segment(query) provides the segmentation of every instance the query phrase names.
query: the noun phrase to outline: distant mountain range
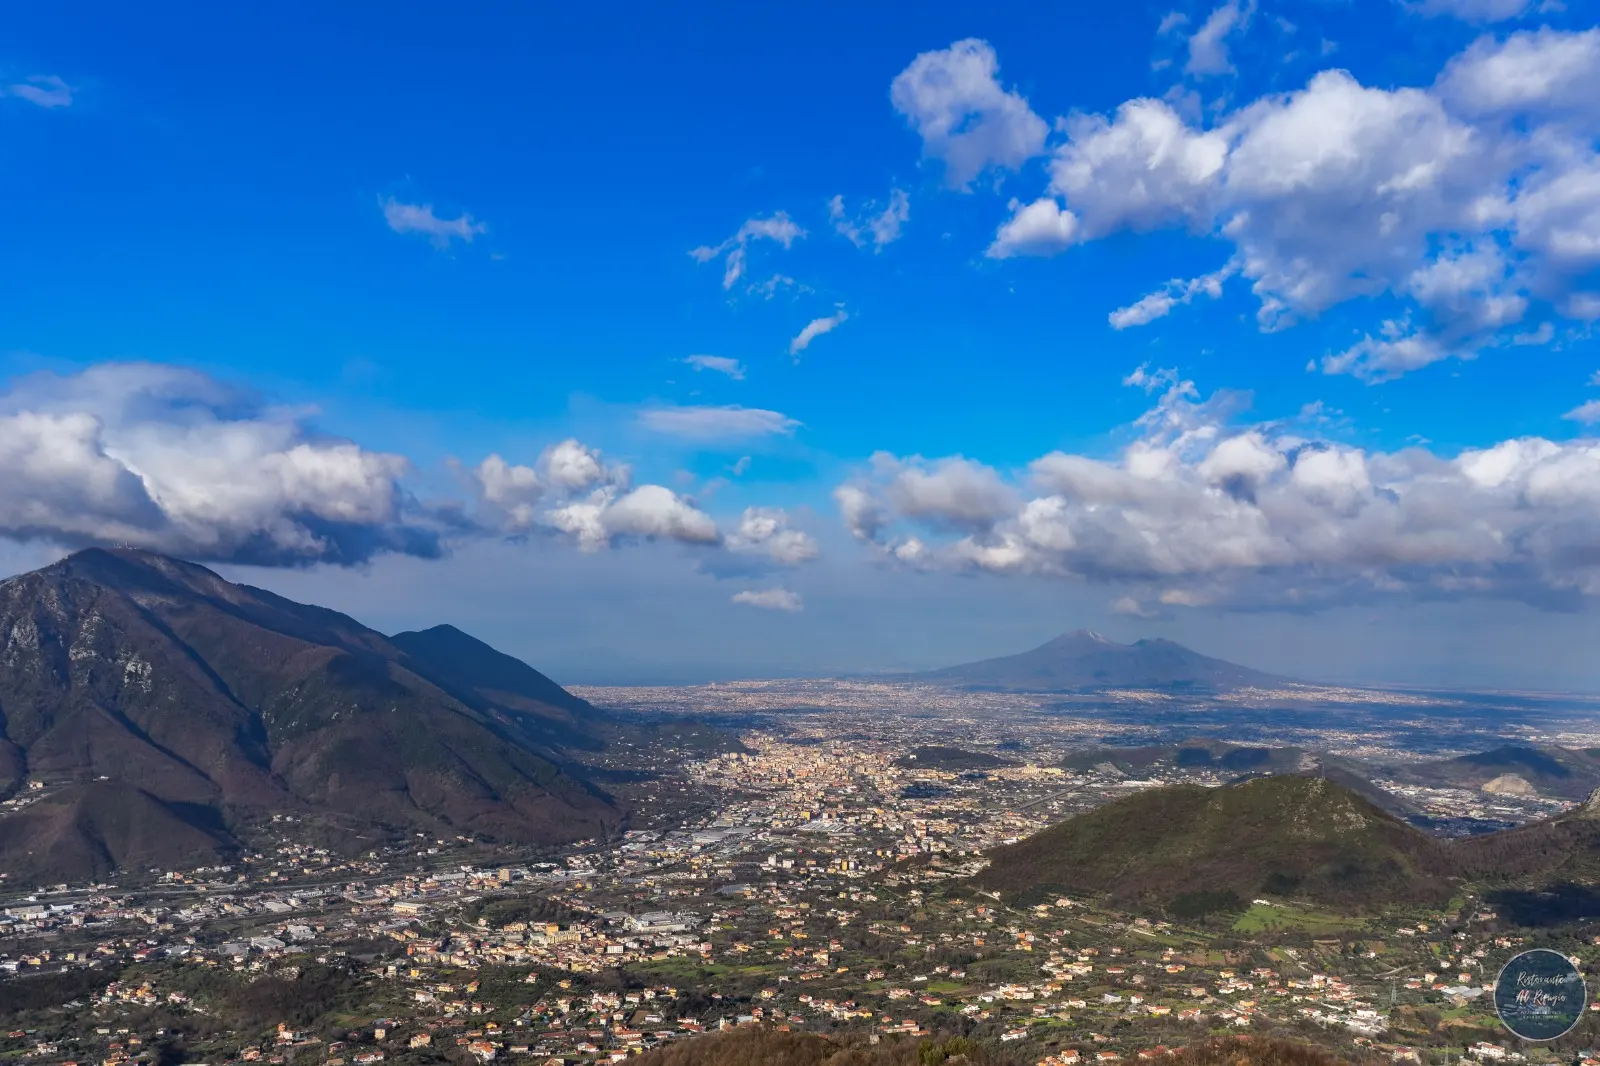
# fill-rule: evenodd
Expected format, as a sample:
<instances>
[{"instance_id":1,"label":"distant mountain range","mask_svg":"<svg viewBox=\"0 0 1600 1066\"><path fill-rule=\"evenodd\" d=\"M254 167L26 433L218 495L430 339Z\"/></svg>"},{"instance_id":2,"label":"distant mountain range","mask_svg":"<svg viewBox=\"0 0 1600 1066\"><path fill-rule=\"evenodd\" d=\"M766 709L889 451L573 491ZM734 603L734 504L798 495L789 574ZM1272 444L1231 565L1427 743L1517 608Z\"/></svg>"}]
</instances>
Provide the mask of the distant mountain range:
<instances>
[{"instance_id":1,"label":"distant mountain range","mask_svg":"<svg viewBox=\"0 0 1600 1066\"><path fill-rule=\"evenodd\" d=\"M90 549L0 584L0 801L0 866L16 883L32 879L72 880L232 854L251 829L283 813L343 841L415 832L465 834L526 844L564 842L606 832L622 818L614 800L588 780L567 752L598 747L593 709L536 671L448 626L389 638L341 614L226 581L203 567L143 551Z\"/></svg>"},{"instance_id":2,"label":"distant mountain range","mask_svg":"<svg viewBox=\"0 0 1600 1066\"><path fill-rule=\"evenodd\" d=\"M1089 630L1075 630L1021 654L980 661L914 675L917 679L980 689L1040 692L1072 692L1108 689L1157 689L1181 691L1212 692L1251 687L1275 687L1292 683L1287 679L1200 654L1166 639L1149 639L1121 645Z\"/></svg>"}]
</instances>

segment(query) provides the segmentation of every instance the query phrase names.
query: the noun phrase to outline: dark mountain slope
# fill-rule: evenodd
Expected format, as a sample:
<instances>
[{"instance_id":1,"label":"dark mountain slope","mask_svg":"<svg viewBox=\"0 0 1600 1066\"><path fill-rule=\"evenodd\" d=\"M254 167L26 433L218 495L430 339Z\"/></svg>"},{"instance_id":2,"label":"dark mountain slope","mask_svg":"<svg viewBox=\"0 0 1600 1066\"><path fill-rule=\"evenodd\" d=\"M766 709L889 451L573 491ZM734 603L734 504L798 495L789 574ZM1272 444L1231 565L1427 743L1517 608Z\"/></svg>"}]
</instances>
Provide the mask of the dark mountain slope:
<instances>
[{"instance_id":1,"label":"dark mountain slope","mask_svg":"<svg viewBox=\"0 0 1600 1066\"><path fill-rule=\"evenodd\" d=\"M228 832L215 822L212 813L165 803L141 789L118 782L98 782L60 790L0 819L0 854L13 881L61 877L102 879L120 869L173 868L231 855L238 848Z\"/></svg>"},{"instance_id":2,"label":"dark mountain slope","mask_svg":"<svg viewBox=\"0 0 1600 1066\"><path fill-rule=\"evenodd\" d=\"M1600 791L1579 807L1558 816L1507 830L1465 838L1455 842L1452 849L1463 875L1479 881L1538 888L1565 883L1593 885L1600 882Z\"/></svg>"},{"instance_id":3,"label":"dark mountain slope","mask_svg":"<svg viewBox=\"0 0 1600 1066\"><path fill-rule=\"evenodd\" d=\"M1392 901L1434 902L1449 897L1450 862L1442 846L1354 793L1324 779L1287 775L1257 778L1216 789L1187 785L1151 789L1077 816L1018 843L990 852L991 866L975 878L982 886L1026 897L1060 889L1104 893L1124 904L1165 905L1186 894L1231 892L1244 901L1265 893L1357 906Z\"/></svg>"},{"instance_id":4,"label":"dark mountain slope","mask_svg":"<svg viewBox=\"0 0 1600 1066\"><path fill-rule=\"evenodd\" d=\"M143 551L90 549L52 566L0 583L0 782L43 781L55 810L90 800L86 788L102 780L134 787L177 820L226 847L228 836L272 811L300 810L351 828L469 832L529 843L587 836L617 820L614 806L604 794L573 776L531 717L474 694L475 685L443 686L411 668L412 656L387 638L346 616L226 581L207 569ZM19 821L30 832L3 825L25 812L0 816L0 863L7 864L49 825L67 835L79 831L84 848L59 846L51 854L84 856L95 849L80 818L39 813ZM101 851L119 866L132 843L109 838ZM56 880L88 874L99 862L50 869ZM110 838L131 833L111 824Z\"/></svg>"},{"instance_id":5,"label":"dark mountain slope","mask_svg":"<svg viewBox=\"0 0 1600 1066\"><path fill-rule=\"evenodd\" d=\"M520 718L523 727L559 746L591 749L597 746L596 727L602 726L602 716L592 706L530 666L447 624L421 631L399 633L388 639L407 655L406 666L465 701L498 708Z\"/></svg>"},{"instance_id":6,"label":"dark mountain slope","mask_svg":"<svg viewBox=\"0 0 1600 1066\"><path fill-rule=\"evenodd\" d=\"M1065 634L1029 652L961 665L917 675L920 679L980 688L1025 691L1075 691L1123 688L1148 688L1204 692L1246 687L1279 686L1289 682L1274 676L1203 655L1168 640L1154 639L1122 645L1090 631L1080 630Z\"/></svg>"}]
</instances>

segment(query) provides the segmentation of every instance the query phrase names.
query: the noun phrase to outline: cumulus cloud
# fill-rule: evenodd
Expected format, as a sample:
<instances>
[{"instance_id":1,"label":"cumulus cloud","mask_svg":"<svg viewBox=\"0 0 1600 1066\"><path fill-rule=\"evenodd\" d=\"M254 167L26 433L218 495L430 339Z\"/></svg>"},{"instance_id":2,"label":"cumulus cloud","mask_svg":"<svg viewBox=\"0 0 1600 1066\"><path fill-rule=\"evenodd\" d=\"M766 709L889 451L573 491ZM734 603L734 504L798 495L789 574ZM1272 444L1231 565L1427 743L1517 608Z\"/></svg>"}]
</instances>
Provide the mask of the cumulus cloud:
<instances>
[{"instance_id":1,"label":"cumulus cloud","mask_svg":"<svg viewBox=\"0 0 1600 1066\"><path fill-rule=\"evenodd\" d=\"M391 197L381 203L386 223L394 232L402 234L419 234L427 237L436 248L447 250L455 239L469 244L475 237L487 232L487 226L466 212L453 219L438 218L431 204L408 204Z\"/></svg>"},{"instance_id":2,"label":"cumulus cloud","mask_svg":"<svg viewBox=\"0 0 1600 1066\"><path fill-rule=\"evenodd\" d=\"M739 440L772 435L790 435L801 426L800 422L776 411L732 405L706 406L662 406L644 409L638 416L640 424L653 431L692 440L703 441Z\"/></svg>"},{"instance_id":3,"label":"cumulus cloud","mask_svg":"<svg viewBox=\"0 0 1600 1066\"><path fill-rule=\"evenodd\" d=\"M964 190L982 173L992 167L1014 169L1043 152L1049 127L1018 93L1005 89L998 80L999 64L993 48L985 41L967 38L944 49L919 54L893 81L890 92L891 103L923 141L923 157L939 159L944 165L947 185Z\"/></svg>"},{"instance_id":4,"label":"cumulus cloud","mask_svg":"<svg viewBox=\"0 0 1600 1066\"><path fill-rule=\"evenodd\" d=\"M807 348L816 338L832 331L848 319L848 314L841 308L833 315L816 318L807 323L790 343L788 352L793 356L797 356Z\"/></svg>"},{"instance_id":5,"label":"cumulus cloud","mask_svg":"<svg viewBox=\"0 0 1600 1066\"><path fill-rule=\"evenodd\" d=\"M440 553L439 532L399 485L410 468L405 458L314 433L301 412L275 408L196 371L144 363L103 364L71 375L44 374L20 380L0 397L0 534L15 539L42 539L67 546L127 544L204 560L280 565L330 562L353 565L387 550L430 556Z\"/></svg>"},{"instance_id":6,"label":"cumulus cloud","mask_svg":"<svg viewBox=\"0 0 1600 1066\"><path fill-rule=\"evenodd\" d=\"M1015 207L988 252L993 257L1055 253L1118 232L1176 228L1233 245L1232 268L1251 282L1262 329L1282 329L1353 299L1386 296L1399 300L1398 324L1325 357L1323 370L1381 379L1446 358L1461 357L1537 335L1553 317L1592 321L1600 312L1592 282L1600 257L1600 29L1570 32L1546 28L1481 38L1450 60L1432 85L1390 88L1367 87L1345 70L1322 70L1301 89L1259 97L1206 120L1158 99L1130 99L1109 115L1075 114L1062 121L1065 140L1052 151L1049 186L1041 198ZM1214 287L1207 278L1197 288L1178 280L1111 314L1119 328L1148 322ZM1243 6L1223 5L1206 26L1237 25L1248 12Z\"/></svg>"},{"instance_id":7,"label":"cumulus cloud","mask_svg":"<svg viewBox=\"0 0 1600 1066\"><path fill-rule=\"evenodd\" d=\"M803 609L803 602L798 594L783 588L773 588L762 590L746 590L738 592L731 597L731 602L763 609L796 613Z\"/></svg>"},{"instance_id":8,"label":"cumulus cloud","mask_svg":"<svg viewBox=\"0 0 1600 1066\"><path fill-rule=\"evenodd\" d=\"M40 374L14 381L0 396L0 537L72 548L91 545L131 545L203 561L273 566L360 564L383 552L438 557L452 543L483 536L554 536L592 552L628 541L658 540L726 550L769 565L796 566L817 556L817 543L779 508L748 508L729 539L693 499L658 484L635 485L631 468L572 438L552 443L526 464L493 453L461 474L471 499L419 500L405 486L414 471L408 459L315 431L309 411L273 405L197 371L155 363L100 364L75 374Z\"/></svg>"},{"instance_id":9,"label":"cumulus cloud","mask_svg":"<svg viewBox=\"0 0 1600 1066\"><path fill-rule=\"evenodd\" d=\"M1027 204L1013 198L1009 205L1013 216L1000 227L985 254L988 258L1003 259L1019 256L1047 256L1057 254L1073 244L1079 233L1078 218L1070 211L1064 210L1054 198L1046 197Z\"/></svg>"},{"instance_id":10,"label":"cumulus cloud","mask_svg":"<svg viewBox=\"0 0 1600 1066\"><path fill-rule=\"evenodd\" d=\"M880 211L876 202L865 204L861 214L853 216L847 212L842 195L836 195L828 202L829 218L836 231L858 247L871 247L875 252L898 239L902 228L909 219L910 206L908 193L896 188L891 190L888 202Z\"/></svg>"},{"instance_id":11,"label":"cumulus cloud","mask_svg":"<svg viewBox=\"0 0 1600 1066\"><path fill-rule=\"evenodd\" d=\"M755 241L762 240L773 242L788 250L796 240L804 238L807 233L784 212L780 211L769 217L747 219L732 236L715 246L701 246L691 250L689 255L699 263L706 263L725 256L722 287L727 291L746 273L748 247Z\"/></svg>"},{"instance_id":12,"label":"cumulus cloud","mask_svg":"<svg viewBox=\"0 0 1600 1066\"><path fill-rule=\"evenodd\" d=\"M837 487L832 494L846 527L855 538L866 541L876 541L889 519L887 509L866 489L858 485L846 484Z\"/></svg>"},{"instance_id":13,"label":"cumulus cloud","mask_svg":"<svg viewBox=\"0 0 1600 1066\"><path fill-rule=\"evenodd\" d=\"M1214 213L1213 198L1228 155L1229 141L1224 132L1191 128L1171 103L1139 98L1122 104L1112 118L1096 115L1075 115L1066 120L1067 141L1057 150L1051 162L1051 188L1066 199L1083 218L1085 239L1095 239L1121 229L1144 231L1170 225L1206 226Z\"/></svg>"},{"instance_id":14,"label":"cumulus cloud","mask_svg":"<svg viewBox=\"0 0 1600 1066\"><path fill-rule=\"evenodd\" d=\"M570 438L543 449L533 466L509 463L498 454L487 456L473 472L479 503L495 527L511 531L527 531L540 526L543 515L541 507L549 498L564 498L599 487L610 489L626 488L632 473L626 466L607 464L599 451Z\"/></svg>"},{"instance_id":15,"label":"cumulus cloud","mask_svg":"<svg viewBox=\"0 0 1600 1066\"><path fill-rule=\"evenodd\" d=\"M552 528L572 537L583 551L596 551L610 546L622 539L662 539L694 544L714 544L720 539L714 520L685 499L663 486L645 485L621 495L609 488L597 490L587 498L570 502L546 512L544 520Z\"/></svg>"},{"instance_id":16,"label":"cumulus cloud","mask_svg":"<svg viewBox=\"0 0 1600 1066\"><path fill-rule=\"evenodd\" d=\"M809 534L789 527L789 516L783 509L772 507L750 507L743 512L736 532L727 538L728 547L735 551L763 555L778 565L793 566L816 559L820 553L817 543Z\"/></svg>"},{"instance_id":17,"label":"cumulus cloud","mask_svg":"<svg viewBox=\"0 0 1600 1066\"><path fill-rule=\"evenodd\" d=\"M1500 596L1563 607L1600 593L1600 441L1585 439L1564 443L1528 436L1447 456L1418 447L1384 453L1318 435L1314 422L1248 423L1237 420L1238 398L1225 393L1202 400L1191 382L1177 381L1168 386L1151 410L1136 423L1137 436L1119 454L1103 458L1057 451L1039 458L1013 477L961 457L932 462L881 456L835 494L848 528L888 560L909 566L1082 578L1121 584L1129 613L1147 610L1144 605L1306 608L1389 597ZM907 469L923 475L908 484Z\"/></svg>"},{"instance_id":18,"label":"cumulus cloud","mask_svg":"<svg viewBox=\"0 0 1600 1066\"><path fill-rule=\"evenodd\" d=\"M59 75L37 75L25 78L21 81L4 86L0 94L24 100L42 108L51 109L68 107L73 103L74 91Z\"/></svg>"},{"instance_id":19,"label":"cumulus cloud","mask_svg":"<svg viewBox=\"0 0 1600 1066\"><path fill-rule=\"evenodd\" d=\"M682 360L697 371L709 370L723 374L734 380L743 380L746 372L745 367L737 359L708 355L692 355Z\"/></svg>"},{"instance_id":20,"label":"cumulus cloud","mask_svg":"<svg viewBox=\"0 0 1600 1066\"><path fill-rule=\"evenodd\" d=\"M838 487L833 494L847 528L858 541L879 542L892 519L905 519L943 532L960 531L981 534L992 531L996 523L1016 510L1018 494L993 468L957 455L929 462L918 456L900 458L884 451L872 455L869 476ZM920 538L904 537L887 543L889 550L920 559L923 550Z\"/></svg>"},{"instance_id":21,"label":"cumulus cloud","mask_svg":"<svg viewBox=\"0 0 1600 1066\"><path fill-rule=\"evenodd\" d=\"M1546 28L1515 33L1501 40L1492 36L1481 37L1447 64L1436 84L1437 92L1453 110L1472 116L1509 115L1530 111L1600 114L1600 100L1596 100L1595 72L1600 69L1600 28L1573 33Z\"/></svg>"},{"instance_id":22,"label":"cumulus cloud","mask_svg":"<svg viewBox=\"0 0 1600 1066\"><path fill-rule=\"evenodd\" d=\"M484 528L508 534L554 533L570 538L582 551L596 552L630 540L661 540L701 546L718 545L723 539L713 518L698 508L693 501L659 484L632 485L632 470L625 464L608 463L600 451L571 438L544 449L533 465L511 464L498 455L491 455L471 471L479 509L476 519Z\"/></svg>"}]
</instances>

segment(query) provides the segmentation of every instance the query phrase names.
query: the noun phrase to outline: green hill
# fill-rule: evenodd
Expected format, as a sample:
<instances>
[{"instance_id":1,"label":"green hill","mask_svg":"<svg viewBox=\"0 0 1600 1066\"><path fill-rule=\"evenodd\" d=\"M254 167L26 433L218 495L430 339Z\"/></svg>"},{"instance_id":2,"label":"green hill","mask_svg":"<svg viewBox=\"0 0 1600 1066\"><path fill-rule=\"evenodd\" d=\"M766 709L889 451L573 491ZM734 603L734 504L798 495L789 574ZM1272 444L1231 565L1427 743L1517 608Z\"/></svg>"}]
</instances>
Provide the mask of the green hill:
<instances>
[{"instance_id":1,"label":"green hill","mask_svg":"<svg viewBox=\"0 0 1600 1066\"><path fill-rule=\"evenodd\" d=\"M1395 901L1440 903L1450 895L1451 862L1444 845L1391 816L1355 792L1322 778L1288 775L1257 778L1215 789L1184 785L1148 790L1100 807L990 853L991 865L975 878L981 886L1027 899L1060 890L1105 894L1122 905L1166 907L1200 893L1246 900L1264 894L1359 906Z\"/></svg>"}]
</instances>

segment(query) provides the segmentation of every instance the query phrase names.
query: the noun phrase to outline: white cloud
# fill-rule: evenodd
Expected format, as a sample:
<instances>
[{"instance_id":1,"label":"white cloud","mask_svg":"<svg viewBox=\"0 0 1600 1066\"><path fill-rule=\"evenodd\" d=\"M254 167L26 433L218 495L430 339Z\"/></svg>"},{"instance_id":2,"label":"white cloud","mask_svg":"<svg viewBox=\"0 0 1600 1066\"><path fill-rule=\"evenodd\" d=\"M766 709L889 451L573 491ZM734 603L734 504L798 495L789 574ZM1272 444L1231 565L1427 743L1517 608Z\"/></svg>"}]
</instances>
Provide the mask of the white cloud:
<instances>
[{"instance_id":1,"label":"white cloud","mask_svg":"<svg viewBox=\"0 0 1600 1066\"><path fill-rule=\"evenodd\" d=\"M1593 425L1600 424L1600 400L1591 400L1566 413L1563 418L1579 422L1585 425Z\"/></svg>"},{"instance_id":2,"label":"white cloud","mask_svg":"<svg viewBox=\"0 0 1600 1066\"><path fill-rule=\"evenodd\" d=\"M1600 28L1573 33L1544 29L1514 33L1503 40L1488 35L1480 38L1448 63L1436 84L1436 91L1452 110L1468 115L1515 115L1521 113L1600 113L1595 84L1600 67Z\"/></svg>"},{"instance_id":3,"label":"white cloud","mask_svg":"<svg viewBox=\"0 0 1600 1066\"><path fill-rule=\"evenodd\" d=\"M1051 189L1066 200L1084 221L1084 239L1093 239L1124 228L1140 231L1181 223L1197 228L1208 225L1214 212L1213 202L1229 149L1228 137L1220 131L1192 129L1168 102L1141 98L1121 104L1113 120L1097 115L1076 115L1067 120L1068 140L1057 150L1051 164Z\"/></svg>"},{"instance_id":4,"label":"white cloud","mask_svg":"<svg viewBox=\"0 0 1600 1066\"><path fill-rule=\"evenodd\" d=\"M789 354L797 356L802 352L818 337L830 332L847 320L848 314L841 308L833 315L813 319L790 341Z\"/></svg>"},{"instance_id":5,"label":"white cloud","mask_svg":"<svg viewBox=\"0 0 1600 1066\"><path fill-rule=\"evenodd\" d=\"M752 242L759 240L772 241L788 251L794 241L805 237L807 233L784 212L780 211L767 218L752 218L745 221L734 235L715 246L701 246L691 250L690 254L697 262L705 263L725 255L724 272L722 287L729 290L745 273L747 262L747 249Z\"/></svg>"},{"instance_id":6,"label":"white cloud","mask_svg":"<svg viewBox=\"0 0 1600 1066\"><path fill-rule=\"evenodd\" d=\"M718 542L718 532L713 520L679 495L660 485L643 485L614 501L602 514L603 525L612 536L630 536L646 538L668 538L692 543L709 544Z\"/></svg>"},{"instance_id":7,"label":"white cloud","mask_svg":"<svg viewBox=\"0 0 1600 1066\"><path fill-rule=\"evenodd\" d=\"M819 549L816 540L805 532L789 528L789 516L783 509L772 507L750 507L743 512L737 531L726 539L730 550L766 555L773 562L792 567L819 557Z\"/></svg>"},{"instance_id":8,"label":"white cloud","mask_svg":"<svg viewBox=\"0 0 1600 1066\"><path fill-rule=\"evenodd\" d=\"M1262 96L1206 120L1163 99L1127 100L1111 116L1076 114L1062 121L1066 138L1053 152L1046 195L1014 211L989 250L991 257L1053 253L1118 232L1177 228L1233 245L1232 264L1251 284L1262 329L1282 329L1352 299L1396 297L1403 329L1360 340L1320 364L1330 372L1360 373L1374 379L1437 362L1536 337L1551 318L1600 318L1600 296L1586 289L1600 261L1600 27L1578 33L1547 29L1480 39L1450 61L1432 86L1387 88L1366 87L1344 70L1324 70L1299 90ZM1173 282L1109 316L1118 328L1148 322L1215 286L1206 278ZM1215 28L1239 24L1247 9L1224 4L1207 23Z\"/></svg>"},{"instance_id":9,"label":"white cloud","mask_svg":"<svg viewBox=\"0 0 1600 1066\"><path fill-rule=\"evenodd\" d=\"M743 380L747 369L736 359L710 355L692 355L682 360L697 371L709 370L723 374L734 380Z\"/></svg>"},{"instance_id":10,"label":"white cloud","mask_svg":"<svg viewBox=\"0 0 1600 1066\"><path fill-rule=\"evenodd\" d=\"M783 611L792 613L801 611L803 607L802 599L798 594L784 588L773 588L762 590L746 590L738 592L731 597L731 602L763 609Z\"/></svg>"},{"instance_id":11,"label":"white cloud","mask_svg":"<svg viewBox=\"0 0 1600 1066\"><path fill-rule=\"evenodd\" d=\"M1003 259L1019 256L1045 256L1057 254L1073 244L1079 232L1078 220L1072 212L1063 210L1053 197L1045 197L1025 205L1015 199L1009 201L1012 217L1000 227L985 254L988 258Z\"/></svg>"},{"instance_id":12,"label":"white cloud","mask_svg":"<svg viewBox=\"0 0 1600 1066\"><path fill-rule=\"evenodd\" d=\"M1168 389L1177 384L1179 380L1176 368L1161 368L1150 370L1149 363L1140 365L1121 380L1124 386L1140 388L1147 393Z\"/></svg>"},{"instance_id":13,"label":"white cloud","mask_svg":"<svg viewBox=\"0 0 1600 1066\"><path fill-rule=\"evenodd\" d=\"M313 433L302 413L271 407L196 371L144 363L102 364L71 375L39 375L18 381L0 397L0 535L15 539L40 539L67 546L121 543L208 560L283 565L324 561L351 565L386 550L433 556L440 551L438 530L410 505L398 482L410 471L404 458Z\"/></svg>"},{"instance_id":14,"label":"white cloud","mask_svg":"<svg viewBox=\"0 0 1600 1066\"><path fill-rule=\"evenodd\" d=\"M943 161L947 185L963 189L990 167L1014 169L1043 152L1048 127L1021 95L1003 88L998 79L999 65L993 48L986 42L968 38L941 50L920 53L893 81L890 92L891 102L923 140L923 155Z\"/></svg>"},{"instance_id":15,"label":"white cloud","mask_svg":"<svg viewBox=\"0 0 1600 1066\"><path fill-rule=\"evenodd\" d=\"M1253 12L1251 5L1242 6L1235 0L1231 0L1213 10L1206 20L1188 40L1189 57L1185 68L1187 73L1197 76L1228 74L1234 72L1229 56L1227 39L1232 33L1246 29Z\"/></svg>"},{"instance_id":16,"label":"white cloud","mask_svg":"<svg viewBox=\"0 0 1600 1066\"><path fill-rule=\"evenodd\" d=\"M1402 0L1403 6L1426 16L1448 16L1472 23L1492 23L1519 17L1531 6L1532 0L1418 0L1412 3Z\"/></svg>"},{"instance_id":17,"label":"white cloud","mask_svg":"<svg viewBox=\"0 0 1600 1066\"><path fill-rule=\"evenodd\" d=\"M903 190L896 188L891 190L887 205L875 213L876 202L866 204L860 216L851 216L847 212L842 195L836 195L828 202L829 216L835 230L858 247L871 246L875 252L898 239L902 228L909 219L909 195Z\"/></svg>"},{"instance_id":18,"label":"white cloud","mask_svg":"<svg viewBox=\"0 0 1600 1066\"><path fill-rule=\"evenodd\" d=\"M875 477L881 484L884 497L895 512L908 517L959 528L983 529L1016 507L1015 493L991 467L957 456L929 462L915 456L901 459L880 451L871 460Z\"/></svg>"},{"instance_id":19,"label":"white cloud","mask_svg":"<svg viewBox=\"0 0 1600 1066\"><path fill-rule=\"evenodd\" d=\"M431 204L406 204L391 197L381 203L386 222L394 232L402 234L420 234L428 237L437 249L448 249L453 239L469 243L477 236L487 232L487 226L465 212L453 219L444 219L437 216Z\"/></svg>"},{"instance_id":20,"label":"white cloud","mask_svg":"<svg viewBox=\"0 0 1600 1066\"><path fill-rule=\"evenodd\" d=\"M853 535L878 547L884 558L915 567L1079 577L1118 583L1120 610L1143 612L1146 603L1306 608L1404 595L1415 597L1490 595L1555 605L1600 595L1600 554L1593 547L1600 524L1600 441L1519 438L1449 456L1414 447L1392 452L1369 450L1319 436L1312 422L1238 424L1228 415L1238 404L1227 395L1201 400L1189 382L1175 382L1139 422L1137 438L1111 459L1055 451L1032 462L1024 476L1011 478L962 456L935 462L876 456L871 468L835 494ZM951 471L940 491L907 491L903 473Z\"/></svg>"},{"instance_id":21,"label":"white cloud","mask_svg":"<svg viewBox=\"0 0 1600 1066\"><path fill-rule=\"evenodd\" d=\"M1202 295L1212 299L1220 298L1223 282L1237 272L1237 264L1229 263L1218 271L1191 279L1173 279L1162 288L1143 297L1131 305L1115 310L1108 315L1109 324L1116 330L1147 324L1170 313L1175 307L1191 303L1195 297Z\"/></svg>"},{"instance_id":22,"label":"white cloud","mask_svg":"<svg viewBox=\"0 0 1600 1066\"><path fill-rule=\"evenodd\" d=\"M538 527L545 521L540 506L552 497L561 498L603 486L613 490L626 487L631 473L625 465L606 465L600 452L570 438L544 449L533 466L507 463L499 454L492 454L483 460L473 472L479 502L493 526L510 531L527 531Z\"/></svg>"},{"instance_id":23,"label":"white cloud","mask_svg":"<svg viewBox=\"0 0 1600 1066\"><path fill-rule=\"evenodd\" d=\"M876 540L889 519L887 509L864 488L858 485L846 484L837 487L832 493L846 527L856 539L868 541Z\"/></svg>"},{"instance_id":24,"label":"white cloud","mask_svg":"<svg viewBox=\"0 0 1600 1066\"><path fill-rule=\"evenodd\" d=\"M687 500L664 486L647 484L625 493L619 493L610 487L596 490L586 498L574 500L547 512L543 517L548 526L573 538L582 550L592 552L611 546L621 539L671 540L694 545L712 545L721 539L714 520Z\"/></svg>"},{"instance_id":25,"label":"white cloud","mask_svg":"<svg viewBox=\"0 0 1600 1066\"><path fill-rule=\"evenodd\" d=\"M47 109L69 107L73 101L74 91L63 79L54 75L29 76L20 82L4 86L0 94L24 100Z\"/></svg>"},{"instance_id":26,"label":"white cloud","mask_svg":"<svg viewBox=\"0 0 1600 1066\"><path fill-rule=\"evenodd\" d=\"M583 552L599 551L626 540L667 540L694 545L715 545L722 539L714 520L684 497L663 486L651 484L632 487L629 466L605 463L602 453L572 438L545 448L532 466L511 464L498 455L490 455L473 471L478 505L477 521L485 527L509 534L555 532L571 538Z\"/></svg>"},{"instance_id":27,"label":"white cloud","mask_svg":"<svg viewBox=\"0 0 1600 1066\"><path fill-rule=\"evenodd\" d=\"M801 423L776 411L732 405L709 406L665 406L648 408L640 412L638 418L643 426L653 431L692 440L705 441L737 440L770 435L789 435L800 427Z\"/></svg>"},{"instance_id":28,"label":"white cloud","mask_svg":"<svg viewBox=\"0 0 1600 1066\"><path fill-rule=\"evenodd\" d=\"M1391 320L1384 323L1378 337L1367 335L1348 349L1325 357L1319 365L1324 374L1349 374L1370 382L1390 380L1457 354L1444 347L1436 337L1410 329L1408 322Z\"/></svg>"}]
</instances>

